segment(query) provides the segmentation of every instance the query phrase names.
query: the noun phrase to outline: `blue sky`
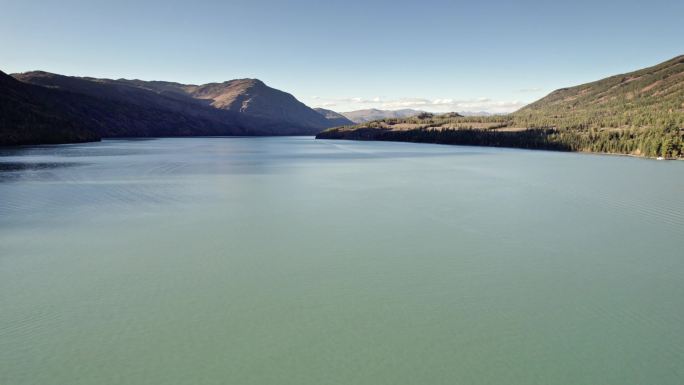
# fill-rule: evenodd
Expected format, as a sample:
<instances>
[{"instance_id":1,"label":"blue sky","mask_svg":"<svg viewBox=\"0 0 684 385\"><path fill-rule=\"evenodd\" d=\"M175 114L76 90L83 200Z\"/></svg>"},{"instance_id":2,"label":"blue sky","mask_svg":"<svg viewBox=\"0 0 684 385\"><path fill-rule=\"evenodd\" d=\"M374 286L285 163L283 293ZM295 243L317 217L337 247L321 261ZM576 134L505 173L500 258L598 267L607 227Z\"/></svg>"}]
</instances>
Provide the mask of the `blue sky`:
<instances>
[{"instance_id":1,"label":"blue sky","mask_svg":"<svg viewBox=\"0 0 684 385\"><path fill-rule=\"evenodd\" d=\"M39 69L70 75L203 83L246 77L257 77L272 86L289 92L307 104L342 111L371 107L395 109L405 107L437 111L511 111L556 89L655 64L684 53L684 0L620 1L372 1L194 1L0 0L0 70L10 73Z\"/></svg>"}]
</instances>

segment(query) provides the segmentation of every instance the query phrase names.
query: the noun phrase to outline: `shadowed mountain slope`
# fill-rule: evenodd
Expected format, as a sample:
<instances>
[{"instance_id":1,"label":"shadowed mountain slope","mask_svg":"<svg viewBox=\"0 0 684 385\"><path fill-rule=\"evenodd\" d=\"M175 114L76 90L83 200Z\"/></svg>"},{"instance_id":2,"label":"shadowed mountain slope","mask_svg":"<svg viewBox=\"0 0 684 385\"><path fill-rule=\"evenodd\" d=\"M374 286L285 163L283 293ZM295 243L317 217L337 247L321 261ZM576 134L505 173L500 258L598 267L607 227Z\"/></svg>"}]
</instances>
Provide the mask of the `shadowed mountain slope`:
<instances>
[{"instance_id":1,"label":"shadowed mountain slope","mask_svg":"<svg viewBox=\"0 0 684 385\"><path fill-rule=\"evenodd\" d=\"M172 82L71 77L36 71L13 75L18 79L28 83L86 94L97 98L127 102L148 108L155 108L177 112L191 117L204 119L235 127L235 134L244 135L265 135L314 134L333 125L315 111L300 102L290 94L274 89L255 79L241 79L202 85L189 85ZM233 134L228 131L225 135Z\"/></svg>"},{"instance_id":2,"label":"shadowed mountain slope","mask_svg":"<svg viewBox=\"0 0 684 385\"><path fill-rule=\"evenodd\" d=\"M78 77L65 76L41 71L33 71L10 76L0 72L0 145L55 143L65 143L98 140L103 137L205 136L244 135L311 135L336 125L289 94L272 88L255 79L243 79L197 86L170 82Z\"/></svg>"},{"instance_id":3,"label":"shadowed mountain slope","mask_svg":"<svg viewBox=\"0 0 684 385\"><path fill-rule=\"evenodd\" d=\"M77 115L69 105L83 103L82 97L22 83L0 71L0 145L15 145L39 143L59 143L92 141L99 140L99 135L78 122Z\"/></svg>"}]
</instances>

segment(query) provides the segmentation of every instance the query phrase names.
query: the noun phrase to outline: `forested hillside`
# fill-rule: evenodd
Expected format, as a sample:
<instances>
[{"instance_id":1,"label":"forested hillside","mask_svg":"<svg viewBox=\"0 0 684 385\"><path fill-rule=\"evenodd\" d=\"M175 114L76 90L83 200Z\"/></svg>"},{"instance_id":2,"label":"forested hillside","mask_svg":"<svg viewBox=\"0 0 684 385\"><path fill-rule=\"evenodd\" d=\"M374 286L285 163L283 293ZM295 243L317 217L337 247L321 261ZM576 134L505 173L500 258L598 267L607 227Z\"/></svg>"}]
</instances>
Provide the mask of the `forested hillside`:
<instances>
[{"instance_id":1,"label":"forested hillside","mask_svg":"<svg viewBox=\"0 0 684 385\"><path fill-rule=\"evenodd\" d=\"M600 128L622 128L661 127L665 128L684 127L684 54L658 65L626 74L618 75L578 86L556 90L547 96L525 107L513 114L515 124L530 127L551 127L577 129Z\"/></svg>"},{"instance_id":2,"label":"forested hillside","mask_svg":"<svg viewBox=\"0 0 684 385\"><path fill-rule=\"evenodd\" d=\"M400 119L386 119L354 126L332 129L319 134L318 138L332 138L378 140L390 140L548 149L626 154L651 157L684 158L684 56L679 56L664 63L634 72L615 76L574 87L560 89L512 114L499 116L461 117L450 115L424 115L419 117Z\"/></svg>"}]
</instances>

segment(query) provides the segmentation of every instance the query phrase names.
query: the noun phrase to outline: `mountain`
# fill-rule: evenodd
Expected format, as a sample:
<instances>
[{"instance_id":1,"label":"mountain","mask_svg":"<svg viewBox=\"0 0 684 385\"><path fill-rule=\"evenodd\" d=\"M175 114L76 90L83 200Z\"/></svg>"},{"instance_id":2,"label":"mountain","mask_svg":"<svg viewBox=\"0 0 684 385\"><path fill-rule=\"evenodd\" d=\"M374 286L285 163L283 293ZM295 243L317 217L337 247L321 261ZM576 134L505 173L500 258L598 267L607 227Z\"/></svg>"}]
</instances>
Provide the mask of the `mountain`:
<instances>
[{"instance_id":1,"label":"mountain","mask_svg":"<svg viewBox=\"0 0 684 385\"><path fill-rule=\"evenodd\" d=\"M90 140L105 137L197 136L216 135L310 135L335 125L288 93L274 89L255 79L241 79L201 85L191 85L169 82L120 79L116 80L66 76L39 71L10 75L3 75L2 103L0 107L4 126L0 144L15 144L21 136L21 143L49 143L78 141L86 136L79 134L75 141L68 135L53 133L47 135L47 124L38 118L43 115L55 119L60 118L60 132L65 133L66 127L91 134ZM26 106L30 106L32 113L22 120ZM21 95L22 105L16 102L17 95ZM35 127L30 126L32 121L37 122Z\"/></svg>"},{"instance_id":2,"label":"mountain","mask_svg":"<svg viewBox=\"0 0 684 385\"><path fill-rule=\"evenodd\" d=\"M0 145L15 145L39 143L56 143L92 141L99 140L99 136L93 131L88 129L78 121L76 116L71 109L70 105L81 103L83 98L78 95L73 95L26 84L20 82L0 71Z\"/></svg>"},{"instance_id":3,"label":"mountain","mask_svg":"<svg viewBox=\"0 0 684 385\"><path fill-rule=\"evenodd\" d=\"M682 116L684 109L684 54L655 66L624 74L617 75L593 82L572 87L559 89L514 113L515 120L533 127L548 126L579 129L591 127L605 128L655 127L665 125L683 125Z\"/></svg>"},{"instance_id":4,"label":"mountain","mask_svg":"<svg viewBox=\"0 0 684 385\"><path fill-rule=\"evenodd\" d=\"M303 133L312 134L334 125L316 111L308 107L289 94L267 86L258 79L240 79L226 82L205 84L189 90L190 95L194 98L202 100L208 100L212 106L218 109L233 111L246 115L283 123L285 128L294 127Z\"/></svg>"},{"instance_id":5,"label":"mountain","mask_svg":"<svg viewBox=\"0 0 684 385\"><path fill-rule=\"evenodd\" d=\"M573 87L560 89L529 105L511 114L505 115L455 117L449 116L431 116L381 120L348 127L335 128L320 133L316 138L335 139L380 140L490 146L624 154L638 156L672 158L684 158L684 56L679 56L655 66Z\"/></svg>"},{"instance_id":6,"label":"mountain","mask_svg":"<svg viewBox=\"0 0 684 385\"><path fill-rule=\"evenodd\" d=\"M368 109L360 110L340 113L343 116L355 123L363 123L376 120L396 118L405 118L418 115L425 111L414 110L412 109L390 110Z\"/></svg>"},{"instance_id":7,"label":"mountain","mask_svg":"<svg viewBox=\"0 0 684 385\"><path fill-rule=\"evenodd\" d=\"M269 87L258 79L240 79L200 85L192 85L169 82L117 79L119 80L64 76L43 72L30 72L13 75L19 80L38 85L81 93L96 97L136 104L141 106L171 110L192 116L234 126L237 134L270 135L303 134L313 134L333 125L315 111L300 102L291 94Z\"/></svg>"},{"instance_id":8,"label":"mountain","mask_svg":"<svg viewBox=\"0 0 684 385\"><path fill-rule=\"evenodd\" d=\"M326 118L329 122L335 126L353 125L354 123L341 114L331 110L320 108L314 108L314 110Z\"/></svg>"}]
</instances>

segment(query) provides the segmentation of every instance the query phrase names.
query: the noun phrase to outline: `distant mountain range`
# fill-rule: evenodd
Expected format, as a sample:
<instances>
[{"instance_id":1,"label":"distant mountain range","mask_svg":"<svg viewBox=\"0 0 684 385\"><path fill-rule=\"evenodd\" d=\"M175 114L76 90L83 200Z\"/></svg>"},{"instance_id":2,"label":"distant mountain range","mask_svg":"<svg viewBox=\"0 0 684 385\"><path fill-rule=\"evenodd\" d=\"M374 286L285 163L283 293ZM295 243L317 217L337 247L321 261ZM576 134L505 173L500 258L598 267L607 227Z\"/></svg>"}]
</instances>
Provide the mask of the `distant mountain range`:
<instances>
[{"instance_id":1,"label":"distant mountain range","mask_svg":"<svg viewBox=\"0 0 684 385\"><path fill-rule=\"evenodd\" d=\"M38 71L9 75L0 73L0 144L7 145L18 144L63 143L96 140L102 137L197 136L210 135L311 135L338 124L305 105L289 94L269 87L257 79L241 79L201 85L191 85L169 82L120 79L116 80L66 76Z\"/></svg>"},{"instance_id":2,"label":"distant mountain range","mask_svg":"<svg viewBox=\"0 0 684 385\"><path fill-rule=\"evenodd\" d=\"M419 115L425 111L411 109L391 110L367 109L339 113L354 123L363 123L377 120L395 118L405 118Z\"/></svg>"},{"instance_id":3,"label":"distant mountain range","mask_svg":"<svg viewBox=\"0 0 684 385\"><path fill-rule=\"evenodd\" d=\"M318 134L316 138L401 141L561 150L624 154L639 156L670 158L684 158L684 54L655 66L573 87L560 89L531 104L511 114L501 115L459 117L447 115L440 115L368 122L349 127L333 128Z\"/></svg>"},{"instance_id":4,"label":"distant mountain range","mask_svg":"<svg viewBox=\"0 0 684 385\"><path fill-rule=\"evenodd\" d=\"M485 111L464 111L459 113L463 116L487 116L498 115L496 114ZM502 115L504 114L499 114Z\"/></svg>"}]
</instances>

